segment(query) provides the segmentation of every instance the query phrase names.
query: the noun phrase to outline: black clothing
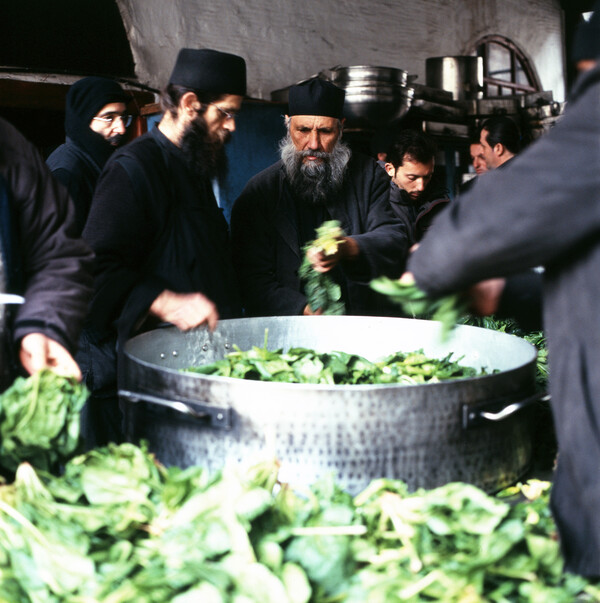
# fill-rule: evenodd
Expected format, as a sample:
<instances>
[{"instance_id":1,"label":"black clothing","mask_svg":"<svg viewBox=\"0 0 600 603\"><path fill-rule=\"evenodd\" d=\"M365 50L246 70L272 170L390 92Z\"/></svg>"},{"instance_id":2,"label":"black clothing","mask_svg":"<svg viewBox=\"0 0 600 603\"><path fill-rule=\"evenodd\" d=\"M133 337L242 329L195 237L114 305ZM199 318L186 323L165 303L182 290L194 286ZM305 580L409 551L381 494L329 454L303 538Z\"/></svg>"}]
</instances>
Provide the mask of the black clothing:
<instances>
[{"instance_id":1,"label":"black clothing","mask_svg":"<svg viewBox=\"0 0 600 603\"><path fill-rule=\"evenodd\" d=\"M65 186L74 203L75 209L75 219L78 232L82 232L90 207L96 183L104 163L98 164L91 155L69 138L67 138L66 142L55 150L48 158L46 162L54 177Z\"/></svg>"},{"instance_id":2,"label":"black clothing","mask_svg":"<svg viewBox=\"0 0 600 603\"><path fill-rule=\"evenodd\" d=\"M246 96L246 64L244 59L240 56L206 48L199 49L183 48L179 52L169 80L169 84L178 85L190 89L219 95L226 94Z\"/></svg>"},{"instance_id":3,"label":"black clothing","mask_svg":"<svg viewBox=\"0 0 600 603\"><path fill-rule=\"evenodd\" d=\"M277 162L251 179L235 202L232 212L231 223L234 258L239 277L245 310L248 315L301 315L307 302L297 273L303 256L302 245L315 237L314 231L308 239L306 225L301 227L305 235L300 236L297 214L298 207L281 162ZM329 199L324 206L324 216L339 221L346 234L355 239L360 249L360 256L354 261L343 262L338 268L348 314L398 314L398 309L370 289L367 283L378 275L397 277L401 274L408 251L407 235L402 225L389 209L389 179L373 159L360 155L353 155L348 166L346 178L338 195Z\"/></svg>"},{"instance_id":4,"label":"black clothing","mask_svg":"<svg viewBox=\"0 0 600 603\"><path fill-rule=\"evenodd\" d=\"M118 102L125 103L129 99L118 83L110 79L92 76L81 79L71 86L66 98L65 121L66 142L53 151L47 159L47 163L54 177L66 187L75 205L77 227L80 234L83 230L97 180L103 167L116 148L89 127L92 119L105 105Z\"/></svg>"},{"instance_id":5,"label":"black clothing","mask_svg":"<svg viewBox=\"0 0 600 603\"><path fill-rule=\"evenodd\" d=\"M106 335L118 329L121 338L127 338L138 331L152 302L165 288L177 292L202 292L216 304L221 318L232 318L242 314L230 257L227 224L215 200L210 181L197 182L180 150L156 128L115 153L99 179L84 234L97 255L95 270L95 289L90 312L90 324L99 335Z\"/></svg>"},{"instance_id":6,"label":"black clothing","mask_svg":"<svg viewBox=\"0 0 600 603\"><path fill-rule=\"evenodd\" d=\"M451 201L447 189L436 185L435 181L430 183L415 202L405 190L399 188L392 180L390 186L390 204L393 211L403 222L409 235L409 246L419 241L431 225L433 220Z\"/></svg>"},{"instance_id":7,"label":"black clothing","mask_svg":"<svg viewBox=\"0 0 600 603\"><path fill-rule=\"evenodd\" d=\"M14 127L0 119L0 211L2 240L0 246L6 276L5 283L7 292L22 294L27 302L11 309L14 317L12 324L12 341L16 347L22 338L29 333L41 333L58 342L73 354L76 350L78 338L86 313L92 285L91 273L92 251L76 234L73 206L65 190L55 182L37 150Z\"/></svg>"},{"instance_id":8,"label":"black clothing","mask_svg":"<svg viewBox=\"0 0 600 603\"><path fill-rule=\"evenodd\" d=\"M201 292L215 303L221 319L241 316L241 307L230 256L227 226L221 211L218 207L209 180L198 182L181 151L156 128L115 153L100 176L83 235L96 252L95 289L78 359L87 384L92 393L82 417L82 429L88 447L121 439L116 394L117 370L117 350L127 338L157 325L156 319L148 316L149 307L159 294L166 289L181 293Z\"/></svg>"},{"instance_id":9,"label":"black clothing","mask_svg":"<svg viewBox=\"0 0 600 603\"><path fill-rule=\"evenodd\" d=\"M456 200L437 220L408 262L418 285L433 296L463 289L474 283L491 277L508 276L536 266L544 266L543 285L544 329L548 343L550 389L559 453L552 494L552 507L559 530L567 570L591 576L600 576L600 473L597 468L600 455L600 325L598 319L598 301L600 297L600 153L600 67L580 76L571 94L566 112L552 129L513 159L508 168L489 172L467 193ZM587 164L593 169L580 169Z\"/></svg>"}]
</instances>

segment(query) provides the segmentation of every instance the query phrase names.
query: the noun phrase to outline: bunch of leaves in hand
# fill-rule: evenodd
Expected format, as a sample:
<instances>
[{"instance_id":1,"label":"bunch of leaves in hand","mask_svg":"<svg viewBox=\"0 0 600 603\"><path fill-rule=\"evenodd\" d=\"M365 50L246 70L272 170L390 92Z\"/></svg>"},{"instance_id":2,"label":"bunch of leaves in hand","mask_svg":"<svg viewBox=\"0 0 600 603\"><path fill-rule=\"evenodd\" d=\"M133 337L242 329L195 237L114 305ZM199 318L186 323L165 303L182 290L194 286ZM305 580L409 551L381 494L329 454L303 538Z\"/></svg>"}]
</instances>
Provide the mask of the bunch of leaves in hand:
<instances>
[{"instance_id":1,"label":"bunch of leaves in hand","mask_svg":"<svg viewBox=\"0 0 600 603\"><path fill-rule=\"evenodd\" d=\"M340 239L345 235L338 221L333 220L324 222L316 231L317 238L309 242L303 247L304 257L299 270L299 275L304 284L304 289L309 307L314 311L321 309L323 314L330 315L342 315L345 311L345 307L341 297L341 287L326 273L320 273L315 270L305 254L310 250L321 252L325 255L333 255L337 252Z\"/></svg>"},{"instance_id":2,"label":"bunch of leaves in hand","mask_svg":"<svg viewBox=\"0 0 600 603\"><path fill-rule=\"evenodd\" d=\"M432 299L413 282L404 282L382 276L370 281L370 287L379 293L388 297L395 303L401 306L403 312L408 316L435 320L442 322L442 337L446 337L455 325L460 322L467 309L467 305L461 294L453 294Z\"/></svg>"},{"instance_id":3,"label":"bunch of leaves in hand","mask_svg":"<svg viewBox=\"0 0 600 603\"><path fill-rule=\"evenodd\" d=\"M27 461L37 468L49 471L57 469L58 464L71 457L76 451L80 442L80 411L86 401L88 393L85 386L71 378L64 377L48 370L43 370L27 378L19 377L0 397L0 467L13 472L21 461Z\"/></svg>"}]
</instances>

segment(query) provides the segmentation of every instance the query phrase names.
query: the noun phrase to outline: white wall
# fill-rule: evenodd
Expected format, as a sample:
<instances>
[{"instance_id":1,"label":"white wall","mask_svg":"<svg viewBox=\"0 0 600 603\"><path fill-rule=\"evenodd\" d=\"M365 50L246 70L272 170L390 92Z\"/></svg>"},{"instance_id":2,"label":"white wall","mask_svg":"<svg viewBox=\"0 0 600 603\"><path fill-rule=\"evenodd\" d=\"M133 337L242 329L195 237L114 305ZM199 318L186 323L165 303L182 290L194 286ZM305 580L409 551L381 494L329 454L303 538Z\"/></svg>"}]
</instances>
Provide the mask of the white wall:
<instances>
[{"instance_id":1,"label":"white wall","mask_svg":"<svg viewBox=\"0 0 600 603\"><path fill-rule=\"evenodd\" d=\"M285 87L329 67L363 64L396 67L418 76L417 82L425 85L425 59L429 57L465 54L477 39L488 34L498 34L508 37L520 47L536 68L543 90L552 90L555 100L562 101L565 96L564 36L560 0L335 0L117 0L131 44L137 74L141 82L160 88L166 83L180 47L209 47L242 55L247 59L249 96L270 100L270 91Z\"/></svg>"}]
</instances>

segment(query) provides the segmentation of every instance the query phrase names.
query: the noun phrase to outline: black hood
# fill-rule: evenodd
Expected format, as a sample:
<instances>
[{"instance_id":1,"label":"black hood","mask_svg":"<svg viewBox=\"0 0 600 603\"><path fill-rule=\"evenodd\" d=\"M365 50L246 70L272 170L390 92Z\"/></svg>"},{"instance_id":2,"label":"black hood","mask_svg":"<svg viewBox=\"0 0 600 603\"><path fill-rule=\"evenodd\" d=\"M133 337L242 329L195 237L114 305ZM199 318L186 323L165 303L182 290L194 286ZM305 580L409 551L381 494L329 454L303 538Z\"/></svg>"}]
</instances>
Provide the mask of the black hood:
<instances>
[{"instance_id":1,"label":"black hood","mask_svg":"<svg viewBox=\"0 0 600 603\"><path fill-rule=\"evenodd\" d=\"M107 104L118 102L128 103L129 98L118 83L113 80L101 77L86 77L73 84L66 96L65 130L66 135L89 154L99 166L103 167L115 148L99 134L90 129L90 123L93 117Z\"/></svg>"}]
</instances>

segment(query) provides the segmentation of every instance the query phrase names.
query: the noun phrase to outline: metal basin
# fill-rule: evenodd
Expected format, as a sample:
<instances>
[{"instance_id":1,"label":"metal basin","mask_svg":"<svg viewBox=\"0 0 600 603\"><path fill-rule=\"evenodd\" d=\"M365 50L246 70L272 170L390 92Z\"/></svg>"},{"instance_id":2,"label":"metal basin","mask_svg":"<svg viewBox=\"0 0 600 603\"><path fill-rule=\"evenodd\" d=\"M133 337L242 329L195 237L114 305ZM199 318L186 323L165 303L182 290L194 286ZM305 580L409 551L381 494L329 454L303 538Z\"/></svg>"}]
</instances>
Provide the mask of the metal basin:
<instances>
[{"instance_id":1,"label":"metal basin","mask_svg":"<svg viewBox=\"0 0 600 603\"><path fill-rule=\"evenodd\" d=\"M441 343L438 323L413 319L336 316L251 318L221 321L214 334L201 329L183 333L174 328L158 329L127 341L119 390L124 402L128 438L134 442L144 437L161 462L183 466L199 464L215 471L228 462L246 463L268 453L281 459L281 479L298 486L311 484L322 475L333 472L337 482L349 492L356 493L377 477L403 479L411 488L434 487L450 481L467 481L491 492L513 483L527 471L531 458L531 439L526 410L512 414L513 404L531 400L535 387L535 348L518 337L474 327L459 326L449 340ZM236 345L243 349L262 345L267 328L269 349L303 346L322 352L340 350L376 360L394 352L421 349L430 357L442 357L451 352L466 365L499 372L475 378L424 385L376 385L342 386L306 385L248 381L180 372L182 368L207 363L223 357Z\"/></svg>"},{"instance_id":2,"label":"metal basin","mask_svg":"<svg viewBox=\"0 0 600 603\"><path fill-rule=\"evenodd\" d=\"M376 66L360 65L354 65L343 67L334 67L330 69L321 71L319 75L328 79L340 87L345 87L352 84L379 83L387 85L395 85L406 86L408 79L408 75L406 71L397 68Z\"/></svg>"},{"instance_id":3,"label":"metal basin","mask_svg":"<svg viewBox=\"0 0 600 603\"><path fill-rule=\"evenodd\" d=\"M411 107L414 94L414 89L408 87L377 84L377 85L357 85L347 86L344 107L344 116L350 125L360 121L377 127L389 124L403 117Z\"/></svg>"}]
</instances>

